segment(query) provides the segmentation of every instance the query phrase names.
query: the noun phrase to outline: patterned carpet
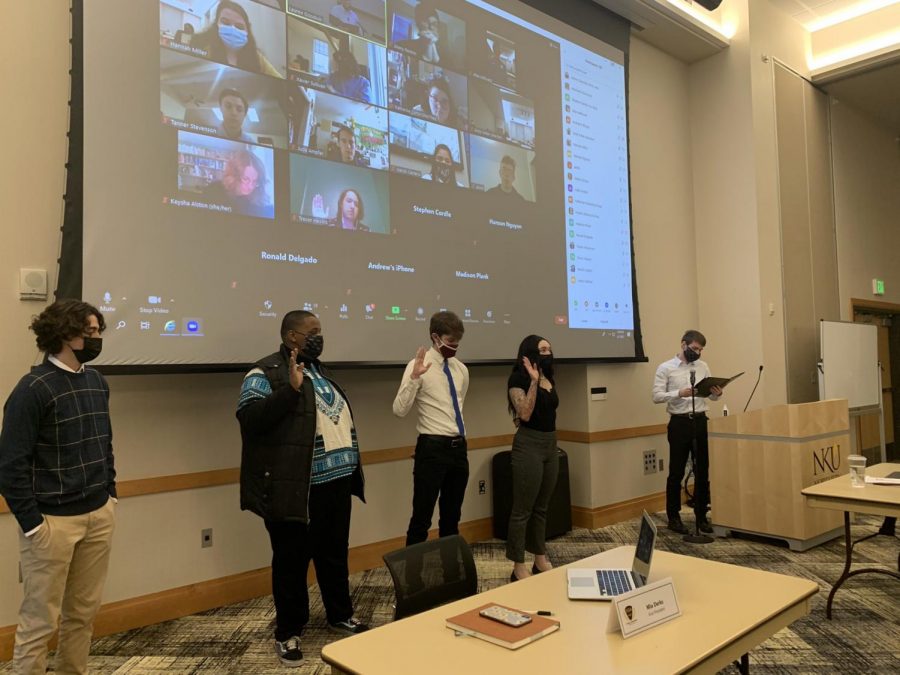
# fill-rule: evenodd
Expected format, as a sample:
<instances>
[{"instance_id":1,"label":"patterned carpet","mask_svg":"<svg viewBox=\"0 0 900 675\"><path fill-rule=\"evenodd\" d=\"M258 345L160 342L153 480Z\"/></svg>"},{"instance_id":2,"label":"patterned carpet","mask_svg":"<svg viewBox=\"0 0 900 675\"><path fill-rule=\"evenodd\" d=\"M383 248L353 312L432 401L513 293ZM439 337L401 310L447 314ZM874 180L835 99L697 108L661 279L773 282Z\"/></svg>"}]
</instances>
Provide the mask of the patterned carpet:
<instances>
[{"instance_id":1,"label":"patterned carpet","mask_svg":"<svg viewBox=\"0 0 900 675\"><path fill-rule=\"evenodd\" d=\"M850 580L836 596L834 620L826 621L823 611L831 583L841 575L845 547L841 538L801 554L771 543L743 538L719 539L707 546L690 545L664 528L664 517L656 514L660 534L659 549L811 579L820 585L820 593L814 596L812 614L780 632L750 653L752 673L900 673L900 583L884 575L864 575ZM319 659L321 647L335 637L326 630L318 589L310 592L312 620L303 637L304 667L291 669L281 667L273 653L271 635L274 610L270 596L151 626L101 638L93 642L90 668L96 675L118 674L271 673L328 673L330 668ZM592 531L579 528L549 543L550 557L558 566L636 540L639 519ZM393 590L388 570L380 568L351 576L356 617L374 627L391 621ZM505 558L503 541L491 540L473 546L481 591L509 582L510 565ZM854 553L854 562L896 570L899 543L895 537L878 536L858 546ZM882 520L861 515L854 526L854 537L876 532ZM11 673L10 663L0 664L0 673ZM737 673L737 668L728 668L724 673Z\"/></svg>"}]
</instances>

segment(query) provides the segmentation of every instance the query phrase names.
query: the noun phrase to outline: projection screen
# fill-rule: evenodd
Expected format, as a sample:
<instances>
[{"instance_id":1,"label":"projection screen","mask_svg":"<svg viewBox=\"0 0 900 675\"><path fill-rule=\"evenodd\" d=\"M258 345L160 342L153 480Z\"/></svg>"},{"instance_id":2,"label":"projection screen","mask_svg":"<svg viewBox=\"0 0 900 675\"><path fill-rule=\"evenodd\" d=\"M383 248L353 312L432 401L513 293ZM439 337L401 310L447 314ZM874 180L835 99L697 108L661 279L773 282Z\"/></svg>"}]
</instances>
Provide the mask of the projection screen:
<instances>
[{"instance_id":1,"label":"projection screen","mask_svg":"<svg viewBox=\"0 0 900 675\"><path fill-rule=\"evenodd\" d=\"M234 366L251 362L277 347L281 317L292 309L306 309L320 316L326 338L325 360L340 364L403 364L428 337L428 318L439 309L455 311L467 327L460 356L470 363L510 360L523 336L534 332L551 340L557 359L643 360L634 274L629 193L626 52L513 0L129 0L92 0L83 3L84 153L81 296L101 308L108 324L101 366Z\"/></svg>"}]
</instances>

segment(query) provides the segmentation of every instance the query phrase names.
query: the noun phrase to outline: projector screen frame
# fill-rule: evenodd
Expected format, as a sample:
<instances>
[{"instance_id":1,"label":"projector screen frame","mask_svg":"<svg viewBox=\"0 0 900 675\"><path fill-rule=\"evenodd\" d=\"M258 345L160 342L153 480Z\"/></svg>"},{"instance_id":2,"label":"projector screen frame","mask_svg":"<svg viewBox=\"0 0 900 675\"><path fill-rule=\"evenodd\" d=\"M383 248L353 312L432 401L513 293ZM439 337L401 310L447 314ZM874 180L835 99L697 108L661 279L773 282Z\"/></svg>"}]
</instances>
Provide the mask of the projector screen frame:
<instances>
[{"instance_id":1,"label":"projector screen frame","mask_svg":"<svg viewBox=\"0 0 900 675\"><path fill-rule=\"evenodd\" d=\"M81 298L83 275L84 131L84 0L70 0L71 26L71 53L68 145L66 187L57 280L56 299ZM635 259L633 211L631 201L630 140L626 137L626 152L629 157L627 171L629 210L629 232L635 351L635 356L556 358L558 364L645 363L649 361L643 349ZM110 375L226 373L246 372L252 363L238 363L175 364L96 365L100 372ZM626 20L599 6L571 0L554 3L551 7L538 8L536 0L518 0L521 4L564 23L583 34L608 42L594 32L585 31L575 25L595 27L597 23L583 20L587 15L601 13L613 20L628 25ZM407 361L327 361L333 369L387 369L404 367ZM625 105L626 125L629 118L629 50L626 43L623 47L625 78ZM467 366L486 366L509 365L512 359L465 359ZM272 334L272 348L277 348L278 334ZM423 332L421 344L427 344L427 335Z\"/></svg>"}]
</instances>

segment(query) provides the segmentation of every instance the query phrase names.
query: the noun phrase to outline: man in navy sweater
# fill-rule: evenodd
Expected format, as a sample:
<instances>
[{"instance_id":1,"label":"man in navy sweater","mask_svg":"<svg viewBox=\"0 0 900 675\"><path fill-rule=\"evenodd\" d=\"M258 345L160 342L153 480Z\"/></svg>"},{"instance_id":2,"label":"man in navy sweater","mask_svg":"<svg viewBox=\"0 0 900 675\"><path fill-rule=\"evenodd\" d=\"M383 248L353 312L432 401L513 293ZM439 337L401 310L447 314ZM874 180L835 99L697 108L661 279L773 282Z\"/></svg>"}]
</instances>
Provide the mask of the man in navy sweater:
<instances>
[{"instance_id":1,"label":"man in navy sweater","mask_svg":"<svg viewBox=\"0 0 900 675\"><path fill-rule=\"evenodd\" d=\"M55 673L86 674L94 618L99 606L107 571L114 520L116 489L106 380L95 370L83 365L100 354L105 320L96 308L84 302L65 299L49 306L30 323L39 349L45 354L44 362L22 378L6 401L0 438L0 491L21 528L19 542L24 592L15 639L13 671L28 675L46 672L49 639L59 626Z\"/></svg>"}]
</instances>

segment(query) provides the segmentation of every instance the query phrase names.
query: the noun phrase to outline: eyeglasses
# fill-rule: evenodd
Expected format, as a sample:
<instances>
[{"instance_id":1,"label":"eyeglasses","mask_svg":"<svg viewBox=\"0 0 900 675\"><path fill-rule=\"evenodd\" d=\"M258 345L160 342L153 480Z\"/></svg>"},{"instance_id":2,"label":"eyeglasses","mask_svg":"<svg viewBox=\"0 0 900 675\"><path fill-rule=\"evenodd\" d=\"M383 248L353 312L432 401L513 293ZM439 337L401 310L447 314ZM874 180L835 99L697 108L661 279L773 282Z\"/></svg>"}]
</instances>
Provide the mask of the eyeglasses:
<instances>
[{"instance_id":1,"label":"eyeglasses","mask_svg":"<svg viewBox=\"0 0 900 675\"><path fill-rule=\"evenodd\" d=\"M433 95L429 94L429 100L433 101L439 105L445 107L449 105L449 98L445 96Z\"/></svg>"}]
</instances>

